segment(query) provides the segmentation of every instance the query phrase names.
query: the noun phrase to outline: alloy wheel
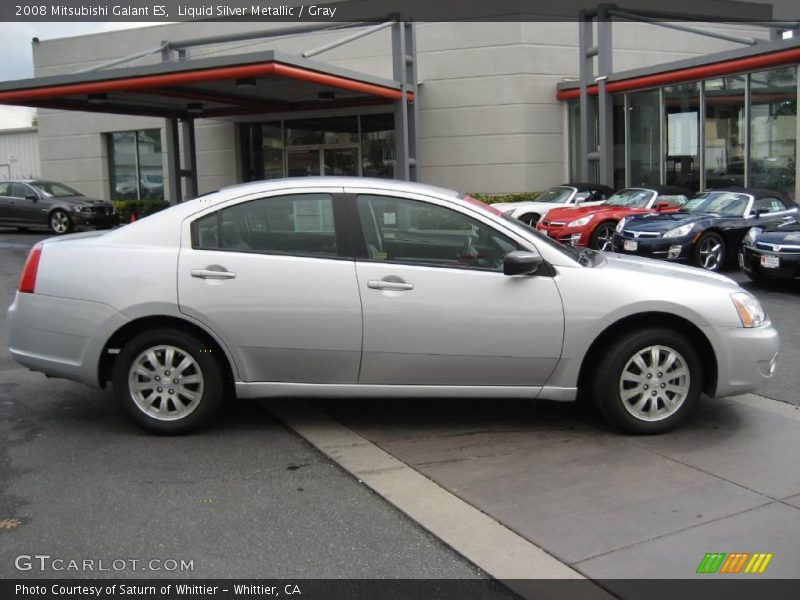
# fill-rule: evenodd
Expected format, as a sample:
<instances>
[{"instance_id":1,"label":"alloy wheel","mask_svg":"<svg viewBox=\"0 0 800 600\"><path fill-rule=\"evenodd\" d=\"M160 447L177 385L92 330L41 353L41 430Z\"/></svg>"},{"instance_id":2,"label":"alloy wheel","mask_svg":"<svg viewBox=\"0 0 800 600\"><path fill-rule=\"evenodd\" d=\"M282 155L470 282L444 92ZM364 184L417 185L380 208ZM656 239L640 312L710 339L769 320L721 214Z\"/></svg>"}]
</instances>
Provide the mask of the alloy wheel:
<instances>
[{"instance_id":1,"label":"alloy wheel","mask_svg":"<svg viewBox=\"0 0 800 600\"><path fill-rule=\"evenodd\" d=\"M599 250L604 251L610 249L612 245L614 232L614 227L603 225L598 229L595 240Z\"/></svg>"},{"instance_id":2,"label":"alloy wheel","mask_svg":"<svg viewBox=\"0 0 800 600\"><path fill-rule=\"evenodd\" d=\"M50 224L53 231L58 234L64 234L70 229L70 223L68 215L62 211L58 210L53 213L50 218Z\"/></svg>"},{"instance_id":3,"label":"alloy wheel","mask_svg":"<svg viewBox=\"0 0 800 600\"><path fill-rule=\"evenodd\" d=\"M203 395L204 387L204 379L202 371L196 360L187 352L175 346L169 345L157 345L149 348L140 353L132 363L128 375L128 386L130 394L138 408L152 418L162 421L172 421L184 418L196 409Z\"/></svg>"},{"instance_id":4,"label":"alloy wheel","mask_svg":"<svg viewBox=\"0 0 800 600\"><path fill-rule=\"evenodd\" d=\"M689 394L691 381L690 372L684 357L675 349L661 345L654 345L641 349L628 359L620 377L619 391L623 406L635 418L644 421L659 421L677 412Z\"/></svg>"},{"instance_id":5,"label":"alloy wheel","mask_svg":"<svg viewBox=\"0 0 800 600\"><path fill-rule=\"evenodd\" d=\"M722 261L722 245L717 238L710 237L705 239L701 240L698 250L698 258L701 267L708 270L714 270L718 269Z\"/></svg>"}]
</instances>

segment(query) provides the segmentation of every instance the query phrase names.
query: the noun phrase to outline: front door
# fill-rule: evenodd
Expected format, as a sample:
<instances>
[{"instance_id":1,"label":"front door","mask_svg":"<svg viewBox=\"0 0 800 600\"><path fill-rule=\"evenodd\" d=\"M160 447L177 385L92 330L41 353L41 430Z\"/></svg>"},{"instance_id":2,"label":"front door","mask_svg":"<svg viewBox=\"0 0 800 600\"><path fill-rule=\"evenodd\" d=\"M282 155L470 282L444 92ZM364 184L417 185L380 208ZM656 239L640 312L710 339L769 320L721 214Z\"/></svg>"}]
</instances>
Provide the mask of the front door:
<instances>
[{"instance_id":1,"label":"front door","mask_svg":"<svg viewBox=\"0 0 800 600\"><path fill-rule=\"evenodd\" d=\"M364 237L363 255L356 263L363 313L364 340L360 379L361 384L497 386L544 386L561 355L564 321L560 297L552 276L506 277L503 273L503 258L508 252L522 248L520 244L487 223L441 205L417 199L382 196L351 190L356 196L357 220Z\"/></svg>"},{"instance_id":2,"label":"front door","mask_svg":"<svg viewBox=\"0 0 800 600\"><path fill-rule=\"evenodd\" d=\"M333 196L328 191L307 191L242 202L203 216L193 223L191 243L182 244L178 272L179 309L204 323L222 339L235 358L241 380L247 382L356 383L361 353L361 309L354 264L348 245L337 235Z\"/></svg>"}]
</instances>

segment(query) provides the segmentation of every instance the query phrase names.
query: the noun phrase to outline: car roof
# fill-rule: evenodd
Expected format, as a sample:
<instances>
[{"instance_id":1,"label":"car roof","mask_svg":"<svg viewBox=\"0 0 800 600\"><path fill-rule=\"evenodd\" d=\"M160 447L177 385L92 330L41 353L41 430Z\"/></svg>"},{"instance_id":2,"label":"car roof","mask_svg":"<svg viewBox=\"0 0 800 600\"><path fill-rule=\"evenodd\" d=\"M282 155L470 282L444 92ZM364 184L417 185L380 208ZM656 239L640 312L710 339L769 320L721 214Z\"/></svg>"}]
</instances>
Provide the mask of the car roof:
<instances>
[{"instance_id":1,"label":"car roof","mask_svg":"<svg viewBox=\"0 0 800 600\"><path fill-rule=\"evenodd\" d=\"M575 183L567 183L559 185L553 187L575 187L578 191L599 190L609 192L613 192L613 188L605 185L593 183L585 182L577 182Z\"/></svg>"},{"instance_id":2,"label":"car roof","mask_svg":"<svg viewBox=\"0 0 800 600\"><path fill-rule=\"evenodd\" d=\"M331 176L308 176L263 180L233 185L222 188L219 192L238 192L242 195L275 189L287 189L309 187L349 187L374 188L386 191L391 190L417 192L425 194L434 194L455 197L462 196L460 192L447 188L421 183L394 179L359 177Z\"/></svg>"},{"instance_id":3,"label":"car roof","mask_svg":"<svg viewBox=\"0 0 800 600\"><path fill-rule=\"evenodd\" d=\"M622 189L632 189L650 190L654 191L659 195L684 195L688 197L693 195L692 191L683 187L671 185L662 185L651 185L631 186Z\"/></svg>"}]
</instances>

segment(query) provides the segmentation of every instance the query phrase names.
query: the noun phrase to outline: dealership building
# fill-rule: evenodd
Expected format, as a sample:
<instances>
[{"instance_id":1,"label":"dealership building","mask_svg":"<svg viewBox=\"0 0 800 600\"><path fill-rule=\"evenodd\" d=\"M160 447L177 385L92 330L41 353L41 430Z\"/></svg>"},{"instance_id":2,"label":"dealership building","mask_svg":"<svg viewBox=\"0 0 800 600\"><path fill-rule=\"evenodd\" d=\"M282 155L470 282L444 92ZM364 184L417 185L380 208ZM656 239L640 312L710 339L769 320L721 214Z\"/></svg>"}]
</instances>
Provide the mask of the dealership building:
<instances>
[{"instance_id":1,"label":"dealership building","mask_svg":"<svg viewBox=\"0 0 800 600\"><path fill-rule=\"evenodd\" d=\"M515 22L374 22L363 25L207 22L178 23L46 41L33 40L34 79L0 83L0 103L37 107L41 177L62 181L91 196L112 199L164 197L174 202L239 182L288 176L347 175L412 179L471 192L498 193L537 191L568 180L594 180L616 187L663 183L698 189L731 185L769 187L797 196L797 105L800 46L796 23L765 23L772 15L770 5L697 0L692 7L709 19L671 22L638 12L588 12ZM728 14L733 4L747 22L712 22L711 16Z\"/></svg>"}]
</instances>

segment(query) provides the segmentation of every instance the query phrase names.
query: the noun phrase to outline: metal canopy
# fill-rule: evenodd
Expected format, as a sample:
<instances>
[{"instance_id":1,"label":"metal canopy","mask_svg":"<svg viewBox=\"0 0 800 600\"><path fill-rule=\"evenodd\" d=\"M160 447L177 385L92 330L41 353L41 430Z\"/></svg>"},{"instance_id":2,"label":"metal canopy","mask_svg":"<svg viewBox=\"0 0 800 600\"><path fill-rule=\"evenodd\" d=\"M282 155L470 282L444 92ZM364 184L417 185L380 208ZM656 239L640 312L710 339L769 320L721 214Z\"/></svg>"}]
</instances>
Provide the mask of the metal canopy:
<instances>
[{"instance_id":1,"label":"metal canopy","mask_svg":"<svg viewBox=\"0 0 800 600\"><path fill-rule=\"evenodd\" d=\"M396 140L395 178L416 180L416 50L413 24L394 20L377 26L371 23L349 25L353 27L372 26L365 30L306 53L312 56L387 27L392 26L393 79L386 79L337 67L284 52L272 51L187 60L187 47L242 39L242 34L176 42L164 42L160 48L163 62L145 66L104 68L154 53L147 51L78 73L4 82L0 82L0 104L20 105L51 109L166 118L169 194L171 201L181 201L183 179L188 198L197 194L197 180L194 123L196 118L234 120L240 116L390 104L394 105ZM249 37L267 37L320 29L316 26L278 30L265 34L243 34ZM181 163L181 142L183 146L183 167Z\"/></svg>"}]
</instances>

